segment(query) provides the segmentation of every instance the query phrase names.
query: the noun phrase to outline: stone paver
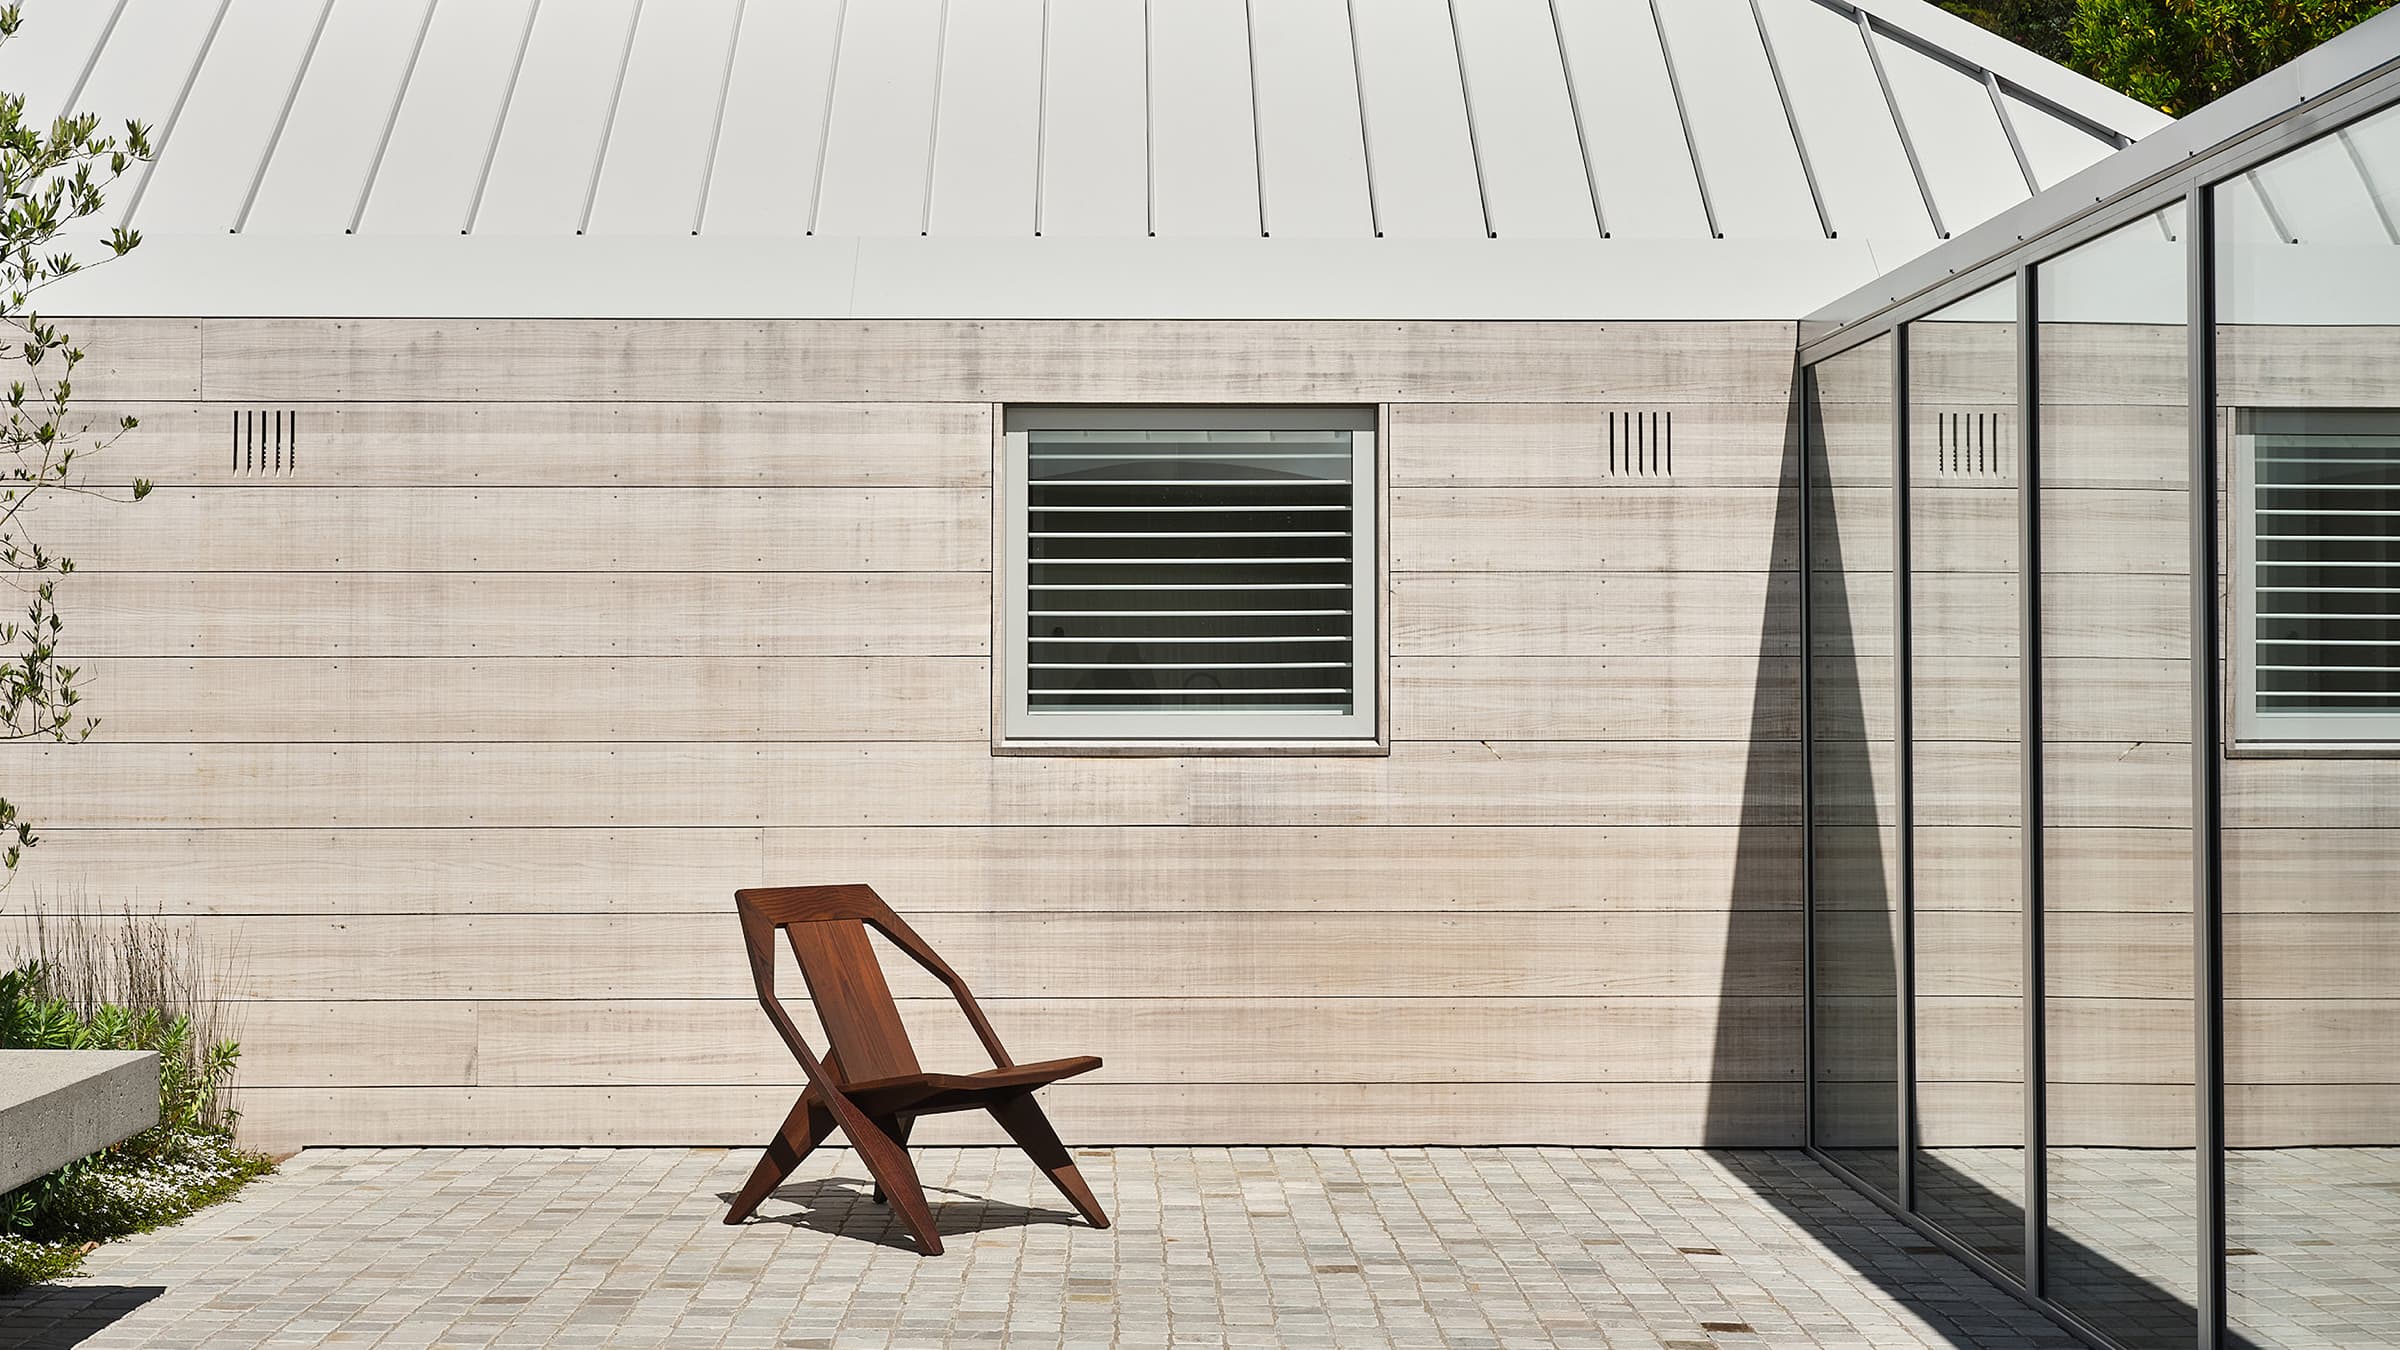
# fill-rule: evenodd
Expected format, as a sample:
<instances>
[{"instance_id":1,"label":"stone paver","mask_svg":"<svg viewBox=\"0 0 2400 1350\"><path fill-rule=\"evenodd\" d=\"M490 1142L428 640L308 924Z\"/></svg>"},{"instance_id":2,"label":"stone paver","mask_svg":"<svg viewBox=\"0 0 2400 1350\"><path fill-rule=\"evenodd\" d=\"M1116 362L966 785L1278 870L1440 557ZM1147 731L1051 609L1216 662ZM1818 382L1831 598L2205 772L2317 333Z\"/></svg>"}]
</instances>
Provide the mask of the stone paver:
<instances>
[{"instance_id":1,"label":"stone paver","mask_svg":"<svg viewBox=\"0 0 2400 1350\"><path fill-rule=\"evenodd\" d=\"M752 1224L728 1229L719 1218L751 1159L721 1150L311 1150L237 1200L168 1231L104 1247L80 1280L0 1300L0 1345L47 1347L734 1347L1290 1346L1298 1350L1452 1347L2066 1347L2074 1343L1795 1153L1548 1149L1168 1148L1082 1151L1079 1162L1117 1222L1105 1232L1083 1226L1020 1156L982 1148L919 1153L949 1255L922 1259L869 1196L862 1169L842 1150L813 1156Z\"/></svg>"}]
</instances>

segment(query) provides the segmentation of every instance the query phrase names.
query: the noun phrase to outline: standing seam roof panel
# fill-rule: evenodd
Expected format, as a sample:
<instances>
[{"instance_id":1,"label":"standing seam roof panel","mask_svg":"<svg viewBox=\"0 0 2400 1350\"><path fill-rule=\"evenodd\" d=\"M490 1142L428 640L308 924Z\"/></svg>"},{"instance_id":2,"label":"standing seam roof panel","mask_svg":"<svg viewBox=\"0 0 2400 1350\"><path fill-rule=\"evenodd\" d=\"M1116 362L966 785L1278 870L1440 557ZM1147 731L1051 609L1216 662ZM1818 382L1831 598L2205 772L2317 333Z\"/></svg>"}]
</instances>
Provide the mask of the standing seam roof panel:
<instances>
[{"instance_id":1,"label":"standing seam roof panel","mask_svg":"<svg viewBox=\"0 0 2400 1350\"><path fill-rule=\"evenodd\" d=\"M1586 143L1609 233L1616 237L1708 239L1710 232L1649 6L1636 0L1554 0L1587 131Z\"/></svg>"},{"instance_id":2,"label":"standing seam roof panel","mask_svg":"<svg viewBox=\"0 0 2400 1350\"><path fill-rule=\"evenodd\" d=\"M1745 0L1666 0L1658 6L1669 58L1680 82L1699 169L1719 231L1729 237L1821 237L1823 233L1790 126L1784 115L1756 22Z\"/></svg>"},{"instance_id":3,"label":"standing seam roof panel","mask_svg":"<svg viewBox=\"0 0 2400 1350\"><path fill-rule=\"evenodd\" d=\"M608 112L636 18L635 0L554 0L539 12L506 114L488 180L483 186L471 228L478 233L573 234L579 227L607 128Z\"/></svg>"},{"instance_id":4,"label":"standing seam roof panel","mask_svg":"<svg viewBox=\"0 0 2400 1350\"><path fill-rule=\"evenodd\" d=\"M1981 80L1934 58L1879 29L1872 35L1897 109L1914 144L1919 165L1945 228L1952 234L1987 219L2030 195L2004 128Z\"/></svg>"},{"instance_id":5,"label":"standing seam roof panel","mask_svg":"<svg viewBox=\"0 0 2400 1350\"><path fill-rule=\"evenodd\" d=\"M1372 234L1364 137L1345 0L1252 0L1248 7L1253 25L1257 77L1257 122L1265 230L1270 235L1296 237L1366 237Z\"/></svg>"},{"instance_id":6,"label":"standing seam roof panel","mask_svg":"<svg viewBox=\"0 0 2400 1350\"><path fill-rule=\"evenodd\" d=\"M1142 237L1150 231L1152 218L1148 66L1149 62L1144 5L1123 0L1050 0L1041 192L1040 229L1044 235Z\"/></svg>"},{"instance_id":7,"label":"standing seam roof panel","mask_svg":"<svg viewBox=\"0 0 2400 1350\"><path fill-rule=\"evenodd\" d=\"M1441 0L1359 0L1354 9L1371 182L1381 230L1388 236L1476 237L1487 233L1478 174L1448 6Z\"/></svg>"},{"instance_id":8,"label":"standing seam roof panel","mask_svg":"<svg viewBox=\"0 0 2400 1350\"><path fill-rule=\"evenodd\" d=\"M1467 0L1455 8L1493 233L1501 237L1594 237L1600 232L1593 193L1548 0Z\"/></svg>"},{"instance_id":9,"label":"standing seam roof panel","mask_svg":"<svg viewBox=\"0 0 2400 1350\"><path fill-rule=\"evenodd\" d=\"M1898 132L1853 19L1813 3L1763 6L1761 11L1788 87L1801 142L1808 151L1833 229L1839 237L1931 243L1936 235Z\"/></svg>"},{"instance_id":10,"label":"standing seam roof panel","mask_svg":"<svg viewBox=\"0 0 2400 1350\"><path fill-rule=\"evenodd\" d=\"M926 232L937 235L1031 237L1035 228L1038 141L1040 133L1043 0L975 0L950 6Z\"/></svg>"},{"instance_id":11,"label":"standing seam roof panel","mask_svg":"<svg viewBox=\"0 0 2400 1350\"><path fill-rule=\"evenodd\" d=\"M1256 237L1260 232L1254 103L1250 74L1250 44L1243 0L1168 0L1151 5L1151 169L1154 186L1154 227L1159 236Z\"/></svg>"},{"instance_id":12,"label":"standing seam roof panel","mask_svg":"<svg viewBox=\"0 0 2400 1350\"><path fill-rule=\"evenodd\" d=\"M729 76L729 47L740 6L737 0L648 0L641 12L631 64L627 67L587 229L592 234L679 235L690 232L711 150L715 112Z\"/></svg>"},{"instance_id":13,"label":"standing seam roof panel","mask_svg":"<svg viewBox=\"0 0 2400 1350\"><path fill-rule=\"evenodd\" d=\"M301 80L280 138L276 141L242 227L248 233L339 234L348 229L378 145L400 95L402 78L433 0L402 4L365 5L336 1Z\"/></svg>"},{"instance_id":14,"label":"standing seam roof panel","mask_svg":"<svg viewBox=\"0 0 2400 1350\"><path fill-rule=\"evenodd\" d=\"M372 186L359 232L385 234L455 234L464 229L502 113L535 0L440 0Z\"/></svg>"},{"instance_id":15,"label":"standing seam roof panel","mask_svg":"<svg viewBox=\"0 0 2400 1350\"><path fill-rule=\"evenodd\" d=\"M94 108L87 99L77 99L84 107L72 110L65 106L121 0L80 0L69 8L36 5L17 34L0 44L0 88L20 94L25 99L23 117L46 131L53 119L70 111L92 111L99 113L103 132L119 134L125 119L108 109Z\"/></svg>"},{"instance_id":16,"label":"standing seam roof panel","mask_svg":"<svg viewBox=\"0 0 2400 1350\"><path fill-rule=\"evenodd\" d=\"M2148 127L2141 110L1910 0L652 0L120 0L35 11L32 35L0 47L0 65L83 90L74 101L157 124L166 152L110 202L153 236L259 233L506 234L799 234L888 239L940 235L1217 238L1410 236L1457 241L1730 235L1798 241L1830 231L1877 242L1882 258L1921 240L1906 198L1958 229L2104 152L2094 115ZM1926 45L1931 32L1975 62ZM305 264L339 272L339 251Z\"/></svg>"},{"instance_id":17,"label":"standing seam roof panel","mask_svg":"<svg viewBox=\"0 0 2400 1350\"><path fill-rule=\"evenodd\" d=\"M831 114L827 125L823 173L811 230L827 235L897 235L918 233L922 225L942 31L940 0L850 0L835 66Z\"/></svg>"},{"instance_id":18,"label":"standing seam roof panel","mask_svg":"<svg viewBox=\"0 0 2400 1350\"><path fill-rule=\"evenodd\" d=\"M76 102L80 109L98 112L104 127L120 130L129 119L147 124L156 149L220 10L219 0L132 0L92 66L92 73ZM119 212L145 171L135 167L110 195L110 214ZM205 155L205 148L193 150L188 142L184 153Z\"/></svg>"},{"instance_id":19,"label":"standing seam roof panel","mask_svg":"<svg viewBox=\"0 0 2400 1350\"><path fill-rule=\"evenodd\" d=\"M131 224L144 230L185 233L229 231L235 222L295 81L309 40L332 0L234 0L175 127L185 153L160 156Z\"/></svg>"},{"instance_id":20,"label":"standing seam roof panel","mask_svg":"<svg viewBox=\"0 0 2400 1350\"><path fill-rule=\"evenodd\" d=\"M805 232L824 152L823 141L838 31L846 26L843 0L753 0L744 13L701 220L703 234L796 236Z\"/></svg>"},{"instance_id":21,"label":"standing seam roof panel","mask_svg":"<svg viewBox=\"0 0 2400 1350\"><path fill-rule=\"evenodd\" d=\"M2047 113L2003 86L2002 101L2007 120L2026 156L2038 186L2046 189L2114 152L2115 146Z\"/></svg>"}]
</instances>

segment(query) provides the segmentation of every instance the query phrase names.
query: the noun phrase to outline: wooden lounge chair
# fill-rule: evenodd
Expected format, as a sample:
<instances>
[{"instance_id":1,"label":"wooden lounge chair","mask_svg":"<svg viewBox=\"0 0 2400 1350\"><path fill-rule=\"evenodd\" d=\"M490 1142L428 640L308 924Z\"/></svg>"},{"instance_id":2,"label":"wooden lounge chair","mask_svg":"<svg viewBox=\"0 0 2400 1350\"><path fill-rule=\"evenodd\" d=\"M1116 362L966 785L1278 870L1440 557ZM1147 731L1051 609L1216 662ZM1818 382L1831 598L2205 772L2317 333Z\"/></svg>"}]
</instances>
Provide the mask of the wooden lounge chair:
<instances>
[{"instance_id":1,"label":"wooden lounge chair","mask_svg":"<svg viewBox=\"0 0 2400 1350\"><path fill-rule=\"evenodd\" d=\"M735 904L761 1005L804 1071L808 1084L727 1212L726 1224L741 1224L805 1156L839 1127L851 1141L877 1185L876 1200L889 1202L927 1256L943 1250L926 1197L904 1146L919 1116L971 1109L987 1109L1084 1218L1099 1229L1109 1221L1032 1095L1036 1088L1101 1067L1100 1058L1086 1056L1019 1065L1011 1059L961 978L866 885L741 889ZM950 989L996 1067L966 1074L927 1073L920 1067L866 931L870 925ZM813 1054L774 992L774 934L785 931L830 1044L822 1061Z\"/></svg>"}]
</instances>

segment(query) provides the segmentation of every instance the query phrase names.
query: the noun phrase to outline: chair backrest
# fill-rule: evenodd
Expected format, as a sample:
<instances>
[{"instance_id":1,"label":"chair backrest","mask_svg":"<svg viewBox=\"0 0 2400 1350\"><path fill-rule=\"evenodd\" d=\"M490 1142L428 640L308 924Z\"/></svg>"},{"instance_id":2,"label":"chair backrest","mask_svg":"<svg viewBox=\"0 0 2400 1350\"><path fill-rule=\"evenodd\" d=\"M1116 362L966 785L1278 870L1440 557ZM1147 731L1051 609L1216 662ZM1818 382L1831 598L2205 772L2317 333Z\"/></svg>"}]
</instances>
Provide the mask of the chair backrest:
<instances>
[{"instance_id":1,"label":"chair backrest","mask_svg":"<svg viewBox=\"0 0 2400 1350\"><path fill-rule=\"evenodd\" d=\"M842 1080L856 1082L918 1073L922 1070L862 919L835 919L791 924L785 930L833 1052L838 1056Z\"/></svg>"},{"instance_id":2,"label":"chair backrest","mask_svg":"<svg viewBox=\"0 0 2400 1350\"><path fill-rule=\"evenodd\" d=\"M773 933L779 928L786 934L839 1067L839 1080L846 1084L922 1072L867 930L874 928L949 987L997 1064L1009 1065L1007 1055L957 974L866 885L746 889L736 892L736 904L761 1002L775 1015L779 1009L773 990Z\"/></svg>"}]
</instances>

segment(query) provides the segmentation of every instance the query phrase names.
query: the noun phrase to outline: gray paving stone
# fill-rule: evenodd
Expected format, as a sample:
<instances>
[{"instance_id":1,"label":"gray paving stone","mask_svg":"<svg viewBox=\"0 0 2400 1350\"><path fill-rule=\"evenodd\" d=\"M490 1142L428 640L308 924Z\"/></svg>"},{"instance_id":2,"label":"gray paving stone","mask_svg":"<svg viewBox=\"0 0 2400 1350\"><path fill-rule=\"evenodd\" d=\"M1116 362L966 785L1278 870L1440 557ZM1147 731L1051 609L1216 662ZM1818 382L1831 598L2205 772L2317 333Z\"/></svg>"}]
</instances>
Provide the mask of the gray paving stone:
<instances>
[{"instance_id":1,"label":"gray paving stone","mask_svg":"<svg viewBox=\"0 0 2400 1350\"><path fill-rule=\"evenodd\" d=\"M0 1300L0 1345L70 1343L96 1350L283 1346L644 1348L1198 1346L1342 1350L1417 1347L1837 1347L1989 1346L2049 1350L2074 1344L1795 1153L1658 1150L1186 1148L1083 1151L1079 1162L1118 1222L1107 1232L1084 1228L1020 1157L994 1150L925 1150L918 1159L949 1248L944 1258L919 1258L844 1150L814 1156L750 1225L728 1229L718 1219L751 1159L721 1150L311 1150L239 1198L175 1228L102 1248L80 1279ZM2355 1316L2386 1315L2389 1289L2359 1287ZM2323 1300L2339 1272L2309 1271ZM2294 1324L2322 1313L2293 1303Z\"/></svg>"}]
</instances>

